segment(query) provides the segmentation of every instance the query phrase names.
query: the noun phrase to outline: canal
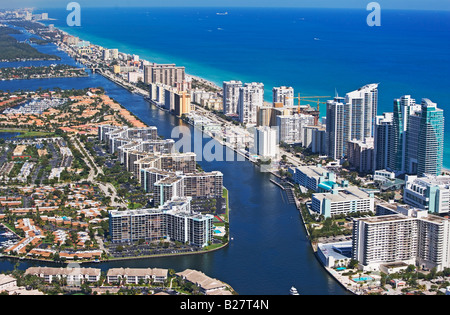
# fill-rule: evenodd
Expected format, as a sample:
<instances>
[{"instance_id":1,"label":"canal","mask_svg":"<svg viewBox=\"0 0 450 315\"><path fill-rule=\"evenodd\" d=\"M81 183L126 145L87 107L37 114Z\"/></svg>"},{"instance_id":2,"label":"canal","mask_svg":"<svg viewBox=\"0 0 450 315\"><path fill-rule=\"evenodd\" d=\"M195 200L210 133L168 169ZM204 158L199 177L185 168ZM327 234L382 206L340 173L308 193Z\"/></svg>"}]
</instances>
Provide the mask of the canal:
<instances>
[{"instance_id":1,"label":"canal","mask_svg":"<svg viewBox=\"0 0 450 315\"><path fill-rule=\"evenodd\" d=\"M100 263L85 265L105 270L118 267L143 268L171 268L178 272L189 268L201 271L207 275L230 284L239 294L250 295L287 295L291 286L295 286L301 295L339 295L348 293L324 269L316 258L309 244L299 213L294 205L289 204L283 191L270 181L272 175L262 172L249 161L240 161L233 152L223 148L225 156L235 156L233 161L198 162L205 171L217 170L223 173L225 187L229 190L230 204L230 235L232 239L229 245L223 249L206 254L161 258L140 259ZM59 88L66 89L80 89L90 87L103 87L108 95L117 101L147 124L158 128L158 133L166 138L170 138L174 127L185 125L193 133L193 128L174 116L148 103L143 97L129 92L121 87L97 74L92 74L86 78L70 78L35 80L6 81L0 82L0 90L7 91L47 89ZM52 265L23 260L15 261L0 258L0 272L12 270L17 263L20 270L37 265ZM42 52L49 48L54 53L54 47L39 47ZM211 139L203 139L203 145L210 144Z\"/></svg>"}]
</instances>

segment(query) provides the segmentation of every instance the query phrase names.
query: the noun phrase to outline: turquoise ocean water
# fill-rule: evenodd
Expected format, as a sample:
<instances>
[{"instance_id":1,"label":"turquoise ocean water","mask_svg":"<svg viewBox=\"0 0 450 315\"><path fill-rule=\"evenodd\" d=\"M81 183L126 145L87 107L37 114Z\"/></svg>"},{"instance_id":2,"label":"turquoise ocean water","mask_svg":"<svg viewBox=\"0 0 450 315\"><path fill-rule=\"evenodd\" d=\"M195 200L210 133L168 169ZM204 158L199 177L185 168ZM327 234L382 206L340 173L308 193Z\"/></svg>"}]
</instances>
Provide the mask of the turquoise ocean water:
<instances>
[{"instance_id":1,"label":"turquoise ocean water","mask_svg":"<svg viewBox=\"0 0 450 315\"><path fill-rule=\"evenodd\" d=\"M256 81L265 83L265 99L271 102L271 91L274 86L286 85L294 87L296 94L326 96L342 95L369 83L380 83L378 114L392 110L393 99L405 95L412 95L418 103L423 98L429 98L446 111L450 109L449 91L450 83L450 12L382 10L380 27L369 27L366 22L368 12L364 9L328 9L220 8L82 8L81 27L68 27L66 23L67 10L61 9L43 9L56 21L48 22L72 34L107 48L117 48L123 52L136 54L147 60L162 63L174 63L185 66L188 73L206 78L220 85L226 80L236 79L245 82ZM445 132L444 166L450 168L450 124L447 118ZM216 15L226 10L228 15ZM320 113L325 114L324 104Z\"/></svg>"}]
</instances>

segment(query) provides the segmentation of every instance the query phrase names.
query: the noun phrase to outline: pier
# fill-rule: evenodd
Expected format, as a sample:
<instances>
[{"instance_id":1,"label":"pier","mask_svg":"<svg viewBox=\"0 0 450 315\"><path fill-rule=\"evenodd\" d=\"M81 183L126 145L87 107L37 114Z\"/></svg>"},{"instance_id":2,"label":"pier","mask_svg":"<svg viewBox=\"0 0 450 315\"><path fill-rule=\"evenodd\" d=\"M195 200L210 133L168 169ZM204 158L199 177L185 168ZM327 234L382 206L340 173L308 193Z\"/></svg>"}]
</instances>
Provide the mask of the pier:
<instances>
[{"instance_id":1,"label":"pier","mask_svg":"<svg viewBox=\"0 0 450 315\"><path fill-rule=\"evenodd\" d=\"M276 185L286 193L287 199L289 204L296 204L298 209L298 207L294 191L292 184L283 179L281 183L280 183L273 179L270 179L271 182Z\"/></svg>"}]
</instances>

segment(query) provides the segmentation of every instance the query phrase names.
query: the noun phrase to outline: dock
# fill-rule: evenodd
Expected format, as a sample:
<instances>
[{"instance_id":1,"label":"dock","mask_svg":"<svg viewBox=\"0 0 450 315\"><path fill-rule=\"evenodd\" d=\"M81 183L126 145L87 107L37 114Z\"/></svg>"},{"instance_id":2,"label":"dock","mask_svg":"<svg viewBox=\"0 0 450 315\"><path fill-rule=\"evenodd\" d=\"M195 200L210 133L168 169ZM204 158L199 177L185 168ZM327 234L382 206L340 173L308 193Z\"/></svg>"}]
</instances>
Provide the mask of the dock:
<instances>
[{"instance_id":1,"label":"dock","mask_svg":"<svg viewBox=\"0 0 450 315\"><path fill-rule=\"evenodd\" d=\"M270 179L271 182L276 185L286 193L287 199L289 204L296 204L297 208L298 207L295 196L294 190L292 184L284 180L280 183L273 179Z\"/></svg>"}]
</instances>

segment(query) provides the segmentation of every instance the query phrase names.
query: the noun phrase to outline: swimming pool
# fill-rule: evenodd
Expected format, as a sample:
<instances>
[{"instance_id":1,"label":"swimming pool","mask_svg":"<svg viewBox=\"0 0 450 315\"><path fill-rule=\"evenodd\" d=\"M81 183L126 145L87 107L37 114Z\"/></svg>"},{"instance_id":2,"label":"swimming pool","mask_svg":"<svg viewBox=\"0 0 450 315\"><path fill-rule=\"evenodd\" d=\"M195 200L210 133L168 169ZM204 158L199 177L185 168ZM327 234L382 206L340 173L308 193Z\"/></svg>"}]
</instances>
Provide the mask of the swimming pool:
<instances>
[{"instance_id":1,"label":"swimming pool","mask_svg":"<svg viewBox=\"0 0 450 315\"><path fill-rule=\"evenodd\" d=\"M351 279L355 282L358 282L369 281L373 280L373 278L368 276L366 276L364 277L355 278Z\"/></svg>"}]
</instances>

